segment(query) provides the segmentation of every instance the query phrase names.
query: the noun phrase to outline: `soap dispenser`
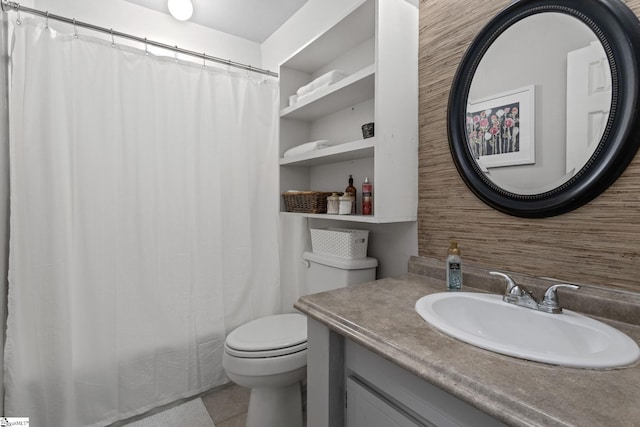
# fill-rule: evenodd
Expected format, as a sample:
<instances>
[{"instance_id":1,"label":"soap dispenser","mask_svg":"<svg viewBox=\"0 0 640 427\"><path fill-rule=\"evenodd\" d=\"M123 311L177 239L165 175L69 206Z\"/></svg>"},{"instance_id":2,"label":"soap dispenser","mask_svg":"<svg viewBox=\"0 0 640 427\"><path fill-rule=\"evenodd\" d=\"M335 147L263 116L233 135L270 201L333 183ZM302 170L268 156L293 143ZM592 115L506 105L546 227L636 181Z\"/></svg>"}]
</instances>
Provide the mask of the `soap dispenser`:
<instances>
[{"instance_id":1,"label":"soap dispenser","mask_svg":"<svg viewBox=\"0 0 640 427\"><path fill-rule=\"evenodd\" d=\"M357 190L355 186L353 186L353 179L352 175L349 175L348 182L348 187L346 187L345 192L346 193L350 193L353 198L352 209L351 214L355 215L356 213L357 194Z\"/></svg>"},{"instance_id":2,"label":"soap dispenser","mask_svg":"<svg viewBox=\"0 0 640 427\"><path fill-rule=\"evenodd\" d=\"M462 272L462 260L460 254L460 250L458 249L456 241L450 241L450 246L448 251L448 255L446 259L446 275L447 291L460 291L462 287L462 281L463 277Z\"/></svg>"}]
</instances>

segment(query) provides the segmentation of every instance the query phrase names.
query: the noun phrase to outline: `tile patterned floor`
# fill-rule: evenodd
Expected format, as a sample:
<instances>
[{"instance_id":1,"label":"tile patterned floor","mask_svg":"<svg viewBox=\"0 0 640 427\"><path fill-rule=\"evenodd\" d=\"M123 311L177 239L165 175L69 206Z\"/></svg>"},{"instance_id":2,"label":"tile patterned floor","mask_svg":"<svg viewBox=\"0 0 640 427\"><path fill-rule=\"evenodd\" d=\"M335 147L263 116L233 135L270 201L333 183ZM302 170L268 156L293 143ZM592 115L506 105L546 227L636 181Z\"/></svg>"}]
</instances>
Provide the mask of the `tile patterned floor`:
<instances>
[{"instance_id":1,"label":"tile patterned floor","mask_svg":"<svg viewBox=\"0 0 640 427\"><path fill-rule=\"evenodd\" d=\"M245 425L250 393L250 390L232 383L228 383L205 392L200 396L208 412L216 427L244 427ZM123 427L130 423L152 416L158 413L198 397L194 396L186 399L182 399L152 410L146 413L124 420L111 424L106 427Z\"/></svg>"},{"instance_id":2,"label":"tile patterned floor","mask_svg":"<svg viewBox=\"0 0 640 427\"><path fill-rule=\"evenodd\" d=\"M230 383L214 389L202 395L202 400L216 426L217 427L245 427L250 393L250 389L239 386L233 383ZM302 388L304 426L306 426L306 383Z\"/></svg>"},{"instance_id":3,"label":"tile patterned floor","mask_svg":"<svg viewBox=\"0 0 640 427\"><path fill-rule=\"evenodd\" d=\"M200 396L208 412L216 427L245 427L250 394L250 389L242 387L231 382L218 387L204 393ZM190 399L186 399L183 401L177 401L164 407L153 410L148 413L133 418L128 420L115 423L108 427L120 427L130 422L144 418ZM303 402L306 402L306 386L303 386ZM303 407L303 415L307 409ZM306 414L304 426L306 426Z\"/></svg>"},{"instance_id":4,"label":"tile patterned floor","mask_svg":"<svg viewBox=\"0 0 640 427\"><path fill-rule=\"evenodd\" d=\"M251 390L231 383L225 385L218 387L202 395L202 400L210 415L216 427L245 427L250 391Z\"/></svg>"}]
</instances>

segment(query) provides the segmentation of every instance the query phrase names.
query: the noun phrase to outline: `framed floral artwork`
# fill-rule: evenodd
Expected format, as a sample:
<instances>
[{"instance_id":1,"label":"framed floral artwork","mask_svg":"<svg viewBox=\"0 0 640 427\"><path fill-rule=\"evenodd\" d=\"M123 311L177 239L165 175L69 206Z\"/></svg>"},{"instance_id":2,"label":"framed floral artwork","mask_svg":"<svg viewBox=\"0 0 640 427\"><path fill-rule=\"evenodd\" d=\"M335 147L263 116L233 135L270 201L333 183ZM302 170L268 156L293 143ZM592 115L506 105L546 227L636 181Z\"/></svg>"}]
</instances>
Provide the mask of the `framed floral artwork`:
<instances>
[{"instance_id":1,"label":"framed floral artwork","mask_svg":"<svg viewBox=\"0 0 640 427\"><path fill-rule=\"evenodd\" d=\"M532 85L468 102L466 119L469 148L480 164L485 168L530 164L535 163L535 123L534 119L535 105L535 86Z\"/></svg>"}]
</instances>

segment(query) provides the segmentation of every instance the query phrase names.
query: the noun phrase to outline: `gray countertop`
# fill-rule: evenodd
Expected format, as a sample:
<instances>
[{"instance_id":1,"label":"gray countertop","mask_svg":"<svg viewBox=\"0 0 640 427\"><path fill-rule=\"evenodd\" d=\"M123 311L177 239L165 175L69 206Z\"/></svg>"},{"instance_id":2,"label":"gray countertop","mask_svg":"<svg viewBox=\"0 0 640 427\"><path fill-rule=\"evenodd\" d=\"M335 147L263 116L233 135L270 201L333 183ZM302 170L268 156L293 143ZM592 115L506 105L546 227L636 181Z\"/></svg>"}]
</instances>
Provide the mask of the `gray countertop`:
<instances>
[{"instance_id":1,"label":"gray countertop","mask_svg":"<svg viewBox=\"0 0 640 427\"><path fill-rule=\"evenodd\" d=\"M508 357L472 346L445 335L426 323L414 310L415 303L421 296L445 290L443 279L410 273L397 278L390 278L337 290L302 297L295 305L297 309L351 340L500 420L513 426L640 426L640 364L613 370L590 370L560 367ZM640 342L640 326L601 318L608 323ZM466 291L483 291L465 286Z\"/></svg>"}]
</instances>

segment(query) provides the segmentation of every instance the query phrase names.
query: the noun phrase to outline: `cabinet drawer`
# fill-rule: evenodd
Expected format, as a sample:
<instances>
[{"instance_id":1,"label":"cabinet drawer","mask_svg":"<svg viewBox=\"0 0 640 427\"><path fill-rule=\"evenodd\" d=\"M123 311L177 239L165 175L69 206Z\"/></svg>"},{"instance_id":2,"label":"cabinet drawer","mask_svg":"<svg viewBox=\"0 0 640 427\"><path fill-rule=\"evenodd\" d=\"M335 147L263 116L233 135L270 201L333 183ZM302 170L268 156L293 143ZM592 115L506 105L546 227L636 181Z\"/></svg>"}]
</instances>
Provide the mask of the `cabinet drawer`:
<instances>
[{"instance_id":1,"label":"cabinet drawer","mask_svg":"<svg viewBox=\"0 0 640 427\"><path fill-rule=\"evenodd\" d=\"M346 381L347 396L346 405L346 427L416 427L425 425L414 420L407 414L387 400L370 389L356 378L352 377L348 377Z\"/></svg>"}]
</instances>

